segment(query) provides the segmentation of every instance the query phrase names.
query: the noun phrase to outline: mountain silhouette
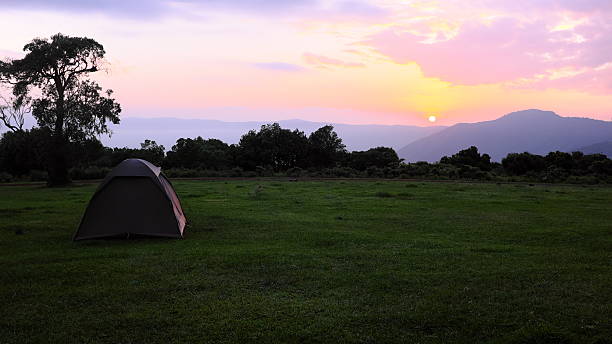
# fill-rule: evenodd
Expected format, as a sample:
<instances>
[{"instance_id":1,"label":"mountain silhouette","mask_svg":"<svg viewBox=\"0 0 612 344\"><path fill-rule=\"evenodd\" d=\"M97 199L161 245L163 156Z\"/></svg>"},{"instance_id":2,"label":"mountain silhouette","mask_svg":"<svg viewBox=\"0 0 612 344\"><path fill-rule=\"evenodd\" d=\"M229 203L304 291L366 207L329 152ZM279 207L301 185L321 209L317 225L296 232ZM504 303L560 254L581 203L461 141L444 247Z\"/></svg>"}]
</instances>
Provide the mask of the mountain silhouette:
<instances>
[{"instance_id":1,"label":"mountain silhouette","mask_svg":"<svg viewBox=\"0 0 612 344\"><path fill-rule=\"evenodd\" d=\"M510 113L496 120L474 123L462 123L454 125L431 135L417 140L400 149L397 154L408 162L425 161L433 162L439 161L442 156L449 156L463 149L473 146L477 146L480 152L489 154L494 161L499 161L509 153L518 152L527 152L544 155L551 151L574 151L580 147L584 147L597 143L609 141L612 137L612 122L585 118L567 117L562 117L553 112L533 109Z\"/></svg>"},{"instance_id":2,"label":"mountain silhouette","mask_svg":"<svg viewBox=\"0 0 612 344\"><path fill-rule=\"evenodd\" d=\"M586 146L575 149L576 151L580 151L586 154L602 154L606 155L610 158L612 158L612 141L609 141L605 142L601 142Z\"/></svg>"}]
</instances>

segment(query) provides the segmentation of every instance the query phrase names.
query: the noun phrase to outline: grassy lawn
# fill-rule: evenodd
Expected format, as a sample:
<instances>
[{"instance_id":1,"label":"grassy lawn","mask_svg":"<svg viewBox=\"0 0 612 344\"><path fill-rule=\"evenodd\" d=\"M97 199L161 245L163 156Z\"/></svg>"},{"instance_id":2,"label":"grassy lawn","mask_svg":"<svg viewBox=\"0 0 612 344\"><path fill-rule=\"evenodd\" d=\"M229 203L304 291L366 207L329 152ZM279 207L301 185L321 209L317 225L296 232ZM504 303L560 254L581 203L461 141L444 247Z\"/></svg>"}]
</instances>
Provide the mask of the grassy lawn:
<instances>
[{"instance_id":1,"label":"grassy lawn","mask_svg":"<svg viewBox=\"0 0 612 344\"><path fill-rule=\"evenodd\" d=\"M612 187L599 187L355 181L304 182L242 181L184 181L174 182L189 222L184 240L151 239L90 241L74 243L70 240L96 185L51 190L40 186L0 186L0 343L160 343L227 342L484 343L612 343Z\"/></svg>"}]
</instances>

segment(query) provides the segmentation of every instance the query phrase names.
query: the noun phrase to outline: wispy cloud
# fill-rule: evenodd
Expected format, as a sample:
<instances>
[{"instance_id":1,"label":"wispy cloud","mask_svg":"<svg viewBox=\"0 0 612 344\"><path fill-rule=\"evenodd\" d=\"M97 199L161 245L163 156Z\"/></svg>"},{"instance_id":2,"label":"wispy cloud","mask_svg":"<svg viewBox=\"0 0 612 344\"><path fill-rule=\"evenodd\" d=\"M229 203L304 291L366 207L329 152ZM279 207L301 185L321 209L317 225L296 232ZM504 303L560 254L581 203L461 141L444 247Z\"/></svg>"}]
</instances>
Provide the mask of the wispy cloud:
<instances>
[{"instance_id":1,"label":"wispy cloud","mask_svg":"<svg viewBox=\"0 0 612 344\"><path fill-rule=\"evenodd\" d=\"M178 1L164 0L105 0L101 1L93 0L1 0L0 8L5 9L54 11L59 12L96 13L108 15L139 19L155 18L169 15L186 14L190 10L227 10L262 13L277 13L316 5L316 0L182 0Z\"/></svg>"},{"instance_id":2,"label":"wispy cloud","mask_svg":"<svg viewBox=\"0 0 612 344\"><path fill-rule=\"evenodd\" d=\"M365 64L357 62L351 62L345 61L338 59L310 53L304 53L303 58L305 62L311 65L319 67L345 67L350 68L361 67L365 67Z\"/></svg>"},{"instance_id":3,"label":"wispy cloud","mask_svg":"<svg viewBox=\"0 0 612 344\"><path fill-rule=\"evenodd\" d=\"M281 62L261 62L259 63L254 63L253 66L260 69L276 71L295 72L303 71L306 69L296 64L285 63Z\"/></svg>"}]
</instances>

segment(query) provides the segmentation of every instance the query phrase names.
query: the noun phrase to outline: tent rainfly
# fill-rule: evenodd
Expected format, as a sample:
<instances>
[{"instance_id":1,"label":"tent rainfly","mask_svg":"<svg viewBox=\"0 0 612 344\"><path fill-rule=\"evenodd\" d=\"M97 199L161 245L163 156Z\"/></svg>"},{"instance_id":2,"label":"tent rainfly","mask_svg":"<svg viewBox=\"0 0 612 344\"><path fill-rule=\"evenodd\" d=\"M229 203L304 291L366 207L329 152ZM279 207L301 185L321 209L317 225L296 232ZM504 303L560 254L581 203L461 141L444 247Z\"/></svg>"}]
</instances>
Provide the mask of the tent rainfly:
<instances>
[{"instance_id":1,"label":"tent rainfly","mask_svg":"<svg viewBox=\"0 0 612 344\"><path fill-rule=\"evenodd\" d=\"M143 235L178 238L182 238L186 220L181 207L180 202L169 180L161 173L161 169L144 160L138 159L126 159L114 168L104 179L92 197L73 239L74 240L94 239L98 238L137 235Z\"/></svg>"}]
</instances>

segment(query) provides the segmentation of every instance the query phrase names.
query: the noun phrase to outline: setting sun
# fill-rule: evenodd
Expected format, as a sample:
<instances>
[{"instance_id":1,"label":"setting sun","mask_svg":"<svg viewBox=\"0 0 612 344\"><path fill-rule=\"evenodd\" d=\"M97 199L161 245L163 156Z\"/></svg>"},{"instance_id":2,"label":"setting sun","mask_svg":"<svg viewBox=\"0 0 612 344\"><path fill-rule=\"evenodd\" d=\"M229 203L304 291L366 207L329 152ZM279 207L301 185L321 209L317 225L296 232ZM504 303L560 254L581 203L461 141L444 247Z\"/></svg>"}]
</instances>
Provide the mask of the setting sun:
<instances>
[{"instance_id":1,"label":"setting sun","mask_svg":"<svg viewBox=\"0 0 612 344\"><path fill-rule=\"evenodd\" d=\"M431 115L428 117L428 121L432 123L435 122L436 122L437 118L435 115Z\"/></svg>"}]
</instances>

